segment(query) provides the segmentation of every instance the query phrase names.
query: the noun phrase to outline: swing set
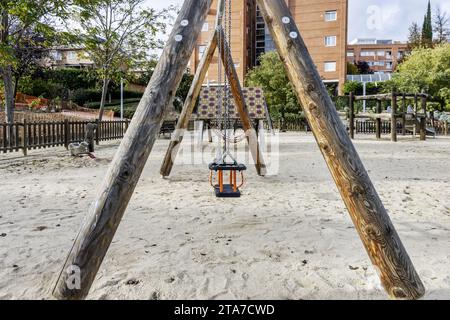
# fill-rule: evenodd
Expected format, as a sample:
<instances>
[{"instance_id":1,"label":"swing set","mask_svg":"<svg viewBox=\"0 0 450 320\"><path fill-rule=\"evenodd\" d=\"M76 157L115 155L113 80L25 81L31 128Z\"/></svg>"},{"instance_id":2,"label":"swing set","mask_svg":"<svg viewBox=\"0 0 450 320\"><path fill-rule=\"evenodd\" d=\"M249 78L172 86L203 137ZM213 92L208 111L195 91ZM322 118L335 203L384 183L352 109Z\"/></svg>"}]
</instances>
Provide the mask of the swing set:
<instances>
[{"instance_id":1,"label":"swing set","mask_svg":"<svg viewBox=\"0 0 450 320\"><path fill-rule=\"evenodd\" d=\"M425 294L425 289L406 250L403 245L332 102L297 27L285 0L255 0L261 11L294 89L304 108L304 112L328 167L366 250L380 277L381 282L390 297L397 299L418 299ZM86 297L110 245L137 184L160 130L164 115L174 95L191 56L213 0L185 0L168 41L128 130L117 152L95 201L74 243L57 280L53 294L58 299L82 299ZM161 168L162 177L169 177L179 147L193 111L210 63L217 47L227 81L224 87L221 117L223 135L221 152L209 166L211 182L218 196L237 196L240 185L237 181L238 172L242 175L246 168L231 157L227 144L230 139L227 129L226 113L227 95L232 94L246 135L257 173L262 177L267 173L255 130L252 125L232 59L227 34L223 29L225 12L231 16L231 0L218 0L216 28L201 60ZM229 184L224 182L227 171L231 176ZM217 175L217 183L213 182L213 174Z\"/></svg>"}]
</instances>

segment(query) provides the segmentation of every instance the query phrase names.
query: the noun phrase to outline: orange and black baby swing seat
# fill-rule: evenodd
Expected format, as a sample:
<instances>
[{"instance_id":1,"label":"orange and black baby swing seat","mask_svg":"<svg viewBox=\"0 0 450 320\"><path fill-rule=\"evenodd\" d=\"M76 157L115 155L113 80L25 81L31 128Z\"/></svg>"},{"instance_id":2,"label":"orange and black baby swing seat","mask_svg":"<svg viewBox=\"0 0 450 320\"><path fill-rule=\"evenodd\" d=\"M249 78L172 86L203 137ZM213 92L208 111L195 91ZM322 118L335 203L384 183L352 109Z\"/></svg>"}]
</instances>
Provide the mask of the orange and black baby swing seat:
<instances>
[{"instance_id":1,"label":"orange and black baby swing seat","mask_svg":"<svg viewBox=\"0 0 450 320\"><path fill-rule=\"evenodd\" d=\"M236 163L224 163L222 164L212 163L209 165L210 173L210 184L215 190L216 197L223 198L237 198L241 196L239 188L244 184L244 172L247 168L244 164L240 164ZM225 171L229 172L229 184L224 183L224 173ZM215 172L217 175L217 182L218 183L214 184L213 179L213 175ZM238 184L237 179L237 174L239 171L241 178L240 184Z\"/></svg>"}]
</instances>

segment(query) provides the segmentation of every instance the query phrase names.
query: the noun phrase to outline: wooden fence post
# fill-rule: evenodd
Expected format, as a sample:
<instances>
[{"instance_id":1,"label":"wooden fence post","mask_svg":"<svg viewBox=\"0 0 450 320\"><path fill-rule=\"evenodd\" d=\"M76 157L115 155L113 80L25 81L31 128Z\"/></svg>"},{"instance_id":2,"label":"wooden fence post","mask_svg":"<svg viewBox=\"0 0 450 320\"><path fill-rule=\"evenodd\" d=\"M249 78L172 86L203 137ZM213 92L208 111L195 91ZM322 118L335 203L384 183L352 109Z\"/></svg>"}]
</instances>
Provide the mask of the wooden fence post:
<instances>
[{"instance_id":1,"label":"wooden fence post","mask_svg":"<svg viewBox=\"0 0 450 320\"><path fill-rule=\"evenodd\" d=\"M403 299L417 299L424 295L425 289L386 211L342 122L317 70L288 7L284 0L257 0L267 26L270 31L283 62L290 80L300 101L318 144L360 236L371 259L379 272L382 283L391 297Z\"/></svg>"},{"instance_id":2,"label":"wooden fence post","mask_svg":"<svg viewBox=\"0 0 450 320\"><path fill-rule=\"evenodd\" d=\"M407 108L406 101L406 97L405 93L403 93L402 98L402 135L405 136L406 134L406 118Z\"/></svg>"},{"instance_id":3,"label":"wooden fence post","mask_svg":"<svg viewBox=\"0 0 450 320\"><path fill-rule=\"evenodd\" d=\"M95 121L96 125L95 136L96 145L99 145L100 143L100 132L102 128L101 129L102 122L97 119Z\"/></svg>"},{"instance_id":4,"label":"wooden fence post","mask_svg":"<svg viewBox=\"0 0 450 320\"><path fill-rule=\"evenodd\" d=\"M210 8L212 0L185 0L152 77L138 106L129 128L116 153L104 181L100 187L95 201L75 241L62 269L53 292L54 296L61 299L81 299L86 297L109 247L133 193L162 126L164 115L176 92L195 47L199 35ZM73 284L74 274L78 276L76 285Z\"/></svg>"},{"instance_id":5,"label":"wooden fence post","mask_svg":"<svg viewBox=\"0 0 450 320\"><path fill-rule=\"evenodd\" d=\"M355 114L354 101L355 103L354 97L354 93L352 92L350 92L349 99L349 107L350 109L349 126L351 140L355 138Z\"/></svg>"},{"instance_id":6,"label":"wooden fence post","mask_svg":"<svg viewBox=\"0 0 450 320\"><path fill-rule=\"evenodd\" d=\"M381 139L382 127L382 120L379 116L375 121L376 127L376 137L377 139ZM378 115L380 115L382 112L382 101L379 99L377 99L377 106L376 110Z\"/></svg>"},{"instance_id":7,"label":"wooden fence post","mask_svg":"<svg viewBox=\"0 0 450 320\"><path fill-rule=\"evenodd\" d=\"M415 137L417 133L417 129L419 129L420 125L420 120L418 117L418 98L417 94L414 94L414 113L415 123L413 129L413 133L414 137Z\"/></svg>"},{"instance_id":8,"label":"wooden fence post","mask_svg":"<svg viewBox=\"0 0 450 320\"><path fill-rule=\"evenodd\" d=\"M421 141L425 141L426 139L426 130L427 112L427 100L426 96L422 96L421 98L422 110L423 115L422 113L420 120L420 139Z\"/></svg>"},{"instance_id":9,"label":"wooden fence post","mask_svg":"<svg viewBox=\"0 0 450 320\"><path fill-rule=\"evenodd\" d=\"M397 96L396 91L392 92L391 105L391 141L393 142L397 142Z\"/></svg>"},{"instance_id":10,"label":"wooden fence post","mask_svg":"<svg viewBox=\"0 0 450 320\"><path fill-rule=\"evenodd\" d=\"M27 121L24 117L23 124L23 155L26 156L27 156L28 146L28 128Z\"/></svg>"},{"instance_id":11,"label":"wooden fence post","mask_svg":"<svg viewBox=\"0 0 450 320\"><path fill-rule=\"evenodd\" d=\"M69 121L70 120L66 119L64 121L64 144L66 149L68 150L70 141L69 134Z\"/></svg>"}]
</instances>

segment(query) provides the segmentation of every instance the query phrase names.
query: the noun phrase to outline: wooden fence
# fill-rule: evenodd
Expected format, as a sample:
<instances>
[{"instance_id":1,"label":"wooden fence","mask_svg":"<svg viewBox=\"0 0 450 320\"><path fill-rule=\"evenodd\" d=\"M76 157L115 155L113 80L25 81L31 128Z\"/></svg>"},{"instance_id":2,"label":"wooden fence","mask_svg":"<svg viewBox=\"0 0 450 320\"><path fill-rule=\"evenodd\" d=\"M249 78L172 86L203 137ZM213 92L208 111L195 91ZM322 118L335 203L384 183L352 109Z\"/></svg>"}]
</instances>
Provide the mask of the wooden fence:
<instances>
[{"instance_id":1,"label":"wooden fence","mask_svg":"<svg viewBox=\"0 0 450 320\"><path fill-rule=\"evenodd\" d=\"M356 120L355 123L355 129L356 133L363 134L372 134L376 133L376 122L371 120L366 121L362 121ZM381 123L381 133L384 134L391 134L391 129L392 125L390 122L384 121L382 122ZM397 124L397 133L400 134L402 133L402 124L398 123Z\"/></svg>"},{"instance_id":2,"label":"wooden fence","mask_svg":"<svg viewBox=\"0 0 450 320\"><path fill-rule=\"evenodd\" d=\"M44 121L40 122L29 122L25 120L22 122L16 122L12 124L0 123L0 153L15 152L22 150L23 154L26 155L28 150L54 147L61 146L68 148L69 144L84 141L86 132L86 125L93 122L85 121L56 121L48 122ZM97 144L101 141L114 140L123 138L129 124L129 119L122 121L104 121L100 122L97 130L95 139Z\"/></svg>"}]
</instances>

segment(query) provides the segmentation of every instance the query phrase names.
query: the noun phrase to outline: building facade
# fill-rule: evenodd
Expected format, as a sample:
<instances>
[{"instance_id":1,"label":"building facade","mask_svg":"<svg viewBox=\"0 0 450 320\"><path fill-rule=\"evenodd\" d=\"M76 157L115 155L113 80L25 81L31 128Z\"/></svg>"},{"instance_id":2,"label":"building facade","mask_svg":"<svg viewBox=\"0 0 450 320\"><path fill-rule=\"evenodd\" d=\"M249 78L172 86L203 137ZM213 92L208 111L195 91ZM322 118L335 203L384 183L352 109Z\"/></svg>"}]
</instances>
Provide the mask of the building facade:
<instances>
[{"instance_id":1,"label":"building facade","mask_svg":"<svg viewBox=\"0 0 450 320\"><path fill-rule=\"evenodd\" d=\"M90 58L88 54L85 51L83 47L73 46L61 46L59 47L55 47L50 50L49 57L47 57L44 63L47 67L58 68L79 68L90 67L94 66L94 62Z\"/></svg>"},{"instance_id":2,"label":"building facade","mask_svg":"<svg viewBox=\"0 0 450 320\"><path fill-rule=\"evenodd\" d=\"M392 40L362 39L356 39L349 43L347 50L347 61L350 63L356 63L360 61L367 62L369 66L374 73L391 73L395 71L399 61L403 59L408 49L407 43L396 42Z\"/></svg>"},{"instance_id":3,"label":"building facade","mask_svg":"<svg viewBox=\"0 0 450 320\"><path fill-rule=\"evenodd\" d=\"M347 69L346 58L348 11L348 0L285 0L288 5L317 68L324 82L338 84L340 88L345 82ZM261 13L254 0L232 0L232 20L231 43L232 55L240 81L243 82L248 71L258 63L258 57L265 52L276 50L271 36L266 27ZM193 55L190 62L190 71L195 72L213 32L217 10L217 1L214 1L210 12L204 26ZM217 52L204 82L213 84L218 82L218 57Z\"/></svg>"}]
</instances>

